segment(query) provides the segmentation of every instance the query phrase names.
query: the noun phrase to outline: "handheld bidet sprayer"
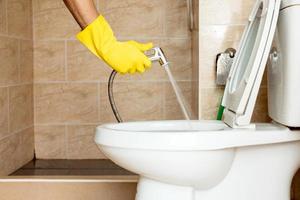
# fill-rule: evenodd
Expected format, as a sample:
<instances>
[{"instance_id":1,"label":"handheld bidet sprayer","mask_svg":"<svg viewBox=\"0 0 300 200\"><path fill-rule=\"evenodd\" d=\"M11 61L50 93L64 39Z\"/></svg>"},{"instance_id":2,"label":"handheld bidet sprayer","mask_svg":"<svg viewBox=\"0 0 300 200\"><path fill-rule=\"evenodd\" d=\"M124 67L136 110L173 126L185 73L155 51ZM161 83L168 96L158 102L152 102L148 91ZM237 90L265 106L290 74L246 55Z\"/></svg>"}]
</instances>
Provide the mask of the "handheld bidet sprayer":
<instances>
[{"instance_id":1,"label":"handheld bidet sprayer","mask_svg":"<svg viewBox=\"0 0 300 200\"><path fill-rule=\"evenodd\" d=\"M162 67L164 67L168 65L169 63L166 58L165 54L164 53L160 47L156 47L150 50L145 53L152 62L158 61Z\"/></svg>"},{"instance_id":2,"label":"handheld bidet sprayer","mask_svg":"<svg viewBox=\"0 0 300 200\"><path fill-rule=\"evenodd\" d=\"M150 50L145 52L145 55L149 58L151 62L154 62L158 61L162 67L168 66L169 63L166 58L165 55L160 47L155 47ZM120 116L116 105L114 100L113 91L113 82L115 77L117 73L117 71L113 70L109 78L108 87L108 95L110 104L113 112L116 119L119 123L122 122L122 118Z\"/></svg>"}]
</instances>

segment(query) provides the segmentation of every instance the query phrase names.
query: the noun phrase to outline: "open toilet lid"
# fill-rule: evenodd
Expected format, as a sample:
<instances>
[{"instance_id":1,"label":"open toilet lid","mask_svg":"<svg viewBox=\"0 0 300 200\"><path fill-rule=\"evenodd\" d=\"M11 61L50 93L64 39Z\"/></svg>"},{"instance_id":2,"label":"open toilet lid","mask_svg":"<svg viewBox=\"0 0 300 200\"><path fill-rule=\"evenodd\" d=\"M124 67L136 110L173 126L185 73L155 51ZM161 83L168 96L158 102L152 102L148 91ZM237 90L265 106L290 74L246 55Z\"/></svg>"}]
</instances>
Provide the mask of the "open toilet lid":
<instances>
[{"instance_id":1,"label":"open toilet lid","mask_svg":"<svg viewBox=\"0 0 300 200\"><path fill-rule=\"evenodd\" d=\"M225 108L224 117L224 122L233 128L244 127L249 127L254 107L265 68L268 58L276 28L280 7L280 0L257 0L255 4L244 32L238 50L228 77L227 84L225 90L222 104Z\"/></svg>"}]
</instances>

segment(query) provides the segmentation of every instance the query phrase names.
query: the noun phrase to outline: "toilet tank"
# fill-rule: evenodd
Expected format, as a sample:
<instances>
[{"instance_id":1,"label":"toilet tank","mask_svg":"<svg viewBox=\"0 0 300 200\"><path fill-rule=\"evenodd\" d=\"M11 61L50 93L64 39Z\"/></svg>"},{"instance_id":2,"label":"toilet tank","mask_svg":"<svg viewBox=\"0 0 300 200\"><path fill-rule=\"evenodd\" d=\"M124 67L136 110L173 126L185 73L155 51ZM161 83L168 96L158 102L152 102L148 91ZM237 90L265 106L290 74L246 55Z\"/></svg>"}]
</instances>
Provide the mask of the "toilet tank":
<instances>
[{"instance_id":1,"label":"toilet tank","mask_svg":"<svg viewBox=\"0 0 300 200\"><path fill-rule=\"evenodd\" d=\"M271 51L270 57L270 61L268 65L268 96L269 116L275 121L290 127L300 127L300 0L282 0L281 8L277 28L277 32L274 39L274 47Z\"/></svg>"}]
</instances>

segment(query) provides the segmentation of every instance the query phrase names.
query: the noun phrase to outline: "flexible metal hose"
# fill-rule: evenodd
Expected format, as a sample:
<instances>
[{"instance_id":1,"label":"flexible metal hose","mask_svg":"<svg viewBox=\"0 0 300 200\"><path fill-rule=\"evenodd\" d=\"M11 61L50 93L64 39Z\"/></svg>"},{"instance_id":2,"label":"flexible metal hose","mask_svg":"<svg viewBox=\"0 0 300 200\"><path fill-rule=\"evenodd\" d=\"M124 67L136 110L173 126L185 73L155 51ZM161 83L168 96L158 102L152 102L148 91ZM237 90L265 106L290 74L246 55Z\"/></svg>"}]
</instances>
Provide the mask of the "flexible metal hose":
<instances>
[{"instance_id":1,"label":"flexible metal hose","mask_svg":"<svg viewBox=\"0 0 300 200\"><path fill-rule=\"evenodd\" d=\"M114 100L113 91L113 84L115 77L118 72L116 71L114 69L110 75L108 85L108 95L110 104L113 112L116 119L119 123L123 122L123 121L119 113L116 105ZM148 56L151 62L158 61L162 67L163 67L169 64L161 48L160 47L156 47L146 52L145 53L146 56Z\"/></svg>"},{"instance_id":2,"label":"flexible metal hose","mask_svg":"<svg viewBox=\"0 0 300 200\"><path fill-rule=\"evenodd\" d=\"M117 73L117 71L113 70L111 74L110 75L108 83L108 94L109 100L113 113L115 117L118 122L119 123L123 122L122 118L120 116L116 105L114 100L113 91L113 84L115 77Z\"/></svg>"}]
</instances>

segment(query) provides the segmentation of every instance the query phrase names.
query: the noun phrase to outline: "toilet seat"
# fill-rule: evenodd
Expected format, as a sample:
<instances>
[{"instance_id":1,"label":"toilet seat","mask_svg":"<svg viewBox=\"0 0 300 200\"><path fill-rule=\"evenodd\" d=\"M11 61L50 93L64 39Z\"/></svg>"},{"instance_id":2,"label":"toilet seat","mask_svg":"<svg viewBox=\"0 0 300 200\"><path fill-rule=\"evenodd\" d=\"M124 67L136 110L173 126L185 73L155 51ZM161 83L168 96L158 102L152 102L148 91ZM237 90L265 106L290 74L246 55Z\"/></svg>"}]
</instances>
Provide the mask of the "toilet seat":
<instances>
[{"instance_id":1,"label":"toilet seat","mask_svg":"<svg viewBox=\"0 0 300 200\"><path fill-rule=\"evenodd\" d=\"M270 50L275 32L280 9L280 0L257 0L253 9L249 17L248 23L242 37L238 50L228 77L227 84L225 90L222 104L225 108L224 115L224 122L232 128L253 128L256 126L250 123L256 100Z\"/></svg>"}]
</instances>

